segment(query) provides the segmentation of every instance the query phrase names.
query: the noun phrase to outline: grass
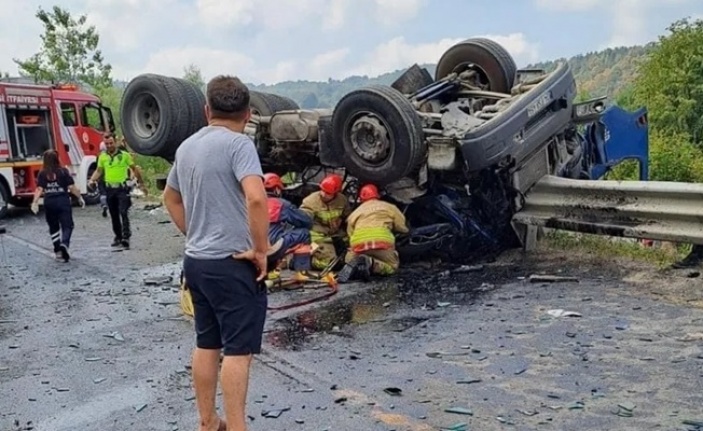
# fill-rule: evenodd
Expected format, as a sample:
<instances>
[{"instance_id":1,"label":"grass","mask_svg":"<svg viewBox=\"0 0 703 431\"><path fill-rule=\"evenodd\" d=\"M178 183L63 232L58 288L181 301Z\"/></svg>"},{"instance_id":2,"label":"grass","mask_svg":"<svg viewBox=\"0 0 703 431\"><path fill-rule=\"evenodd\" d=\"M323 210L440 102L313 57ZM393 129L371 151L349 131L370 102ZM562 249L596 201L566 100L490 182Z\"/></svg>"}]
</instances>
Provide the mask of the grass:
<instances>
[{"instance_id":1,"label":"grass","mask_svg":"<svg viewBox=\"0 0 703 431\"><path fill-rule=\"evenodd\" d=\"M685 256L691 250L689 245L678 245L674 247L663 247L659 246L645 247L640 242L621 238L615 238L586 234L578 234L561 231L551 231L546 234L543 240L550 247L562 250L575 250L588 253L604 259L611 258L616 256L638 261L648 262L662 269Z\"/></svg>"},{"instance_id":2,"label":"grass","mask_svg":"<svg viewBox=\"0 0 703 431\"><path fill-rule=\"evenodd\" d=\"M166 176L170 169L171 165L164 160L158 157L154 157L139 155L135 155L135 163L141 168L142 176L151 197L156 197L160 196L162 192L156 188L156 178Z\"/></svg>"}]
</instances>

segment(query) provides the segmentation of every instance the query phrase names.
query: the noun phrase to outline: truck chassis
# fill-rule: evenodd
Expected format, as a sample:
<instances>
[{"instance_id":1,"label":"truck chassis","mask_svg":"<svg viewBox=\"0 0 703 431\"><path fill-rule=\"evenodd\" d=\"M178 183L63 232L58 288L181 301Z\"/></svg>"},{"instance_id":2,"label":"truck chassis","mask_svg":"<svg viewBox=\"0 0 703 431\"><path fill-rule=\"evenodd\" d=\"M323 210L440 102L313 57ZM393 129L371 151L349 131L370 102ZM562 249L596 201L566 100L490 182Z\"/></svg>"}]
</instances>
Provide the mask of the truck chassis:
<instances>
[{"instance_id":1,"label":"truck chassis","mask_svg":"<svg viewBox=\"0 0 703 431\"><path fill-rule=\"evenodd\" d=\"M295 202L314 189L317 181L331 169L345 175L346 190L353 200L359 184L371 182L384 188L386 198L403 207L412 229L410 234L399 238L398 247L405 260L435 252L454 261L498 253L519 243L510 223L528 190L547 174L574 179L598 179L623 159L639 160L642 179L646 179L648 148L646 110L629 113L615 106L608 107L603 97L575 104L576 82L568 64L561 64L549 73L539 70L520 70L504 47L489 39L471 38L450 48L440 57L434 77L415 64L390 86L369 86L346 94L333 109L302 110L292 99L273 94L251 91L252 118L245 131L255 141L264 169L281 174L295 173L295 183L287 193ZM204 113L205 98L201 90L185 80L150 74L136 76L126 87L121 106L123 133L135 152L172 161L181 142L206 124Z\"/></svg>"}]
</instances>

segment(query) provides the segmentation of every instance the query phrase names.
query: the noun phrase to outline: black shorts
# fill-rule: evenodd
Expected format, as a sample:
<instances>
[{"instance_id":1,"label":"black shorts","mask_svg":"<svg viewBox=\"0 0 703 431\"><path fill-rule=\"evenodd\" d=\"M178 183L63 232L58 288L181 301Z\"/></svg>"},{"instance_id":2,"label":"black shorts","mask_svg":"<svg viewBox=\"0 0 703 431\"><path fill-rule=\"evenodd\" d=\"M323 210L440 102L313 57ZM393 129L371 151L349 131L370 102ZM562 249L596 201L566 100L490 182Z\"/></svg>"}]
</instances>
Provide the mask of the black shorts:
<instances>
[{"instance_id":1,"label":"black shorts","mask_svg":"<svg viewBox=\"0 0 703 431\"><path fill-rule=\"evenodd\" d=\"M268 302L266 290L256 279L257 271L251 262L231 258L212 260L202 260L191 258L186 256L184 260L184 277L192 296L193 304L197 347L204 349L223 349L224 355L260 354Z\"/></svg>"}]
</instances>

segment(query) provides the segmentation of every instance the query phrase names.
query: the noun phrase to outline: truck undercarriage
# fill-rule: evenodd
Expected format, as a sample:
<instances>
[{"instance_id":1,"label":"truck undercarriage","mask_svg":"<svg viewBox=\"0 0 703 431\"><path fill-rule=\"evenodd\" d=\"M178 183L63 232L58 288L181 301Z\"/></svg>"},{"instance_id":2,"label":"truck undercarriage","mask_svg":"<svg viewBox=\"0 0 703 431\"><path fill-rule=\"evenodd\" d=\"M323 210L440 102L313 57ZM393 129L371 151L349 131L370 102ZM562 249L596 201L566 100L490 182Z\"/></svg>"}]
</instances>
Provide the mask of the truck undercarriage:
<instances>
[{"instance_id":1,"label":"truck undercarriage","mask_svg":"<svg viewBox=\"0 0 703 431\"><path fill-rule=\"evenodd\" d=\"M490 255L519 244L510 220L522 207L524 195L542 178L549 175L575 179L597 179L622 160L636 158L640 163L642 179L646 179L648 145L645 109L632 113L607 105L602 98L575 104L576 84L569 66L563 63L550 73L537 70L518 70L513 59L503 47L489 39L473 38L451 47L438 61L434 80L426 70L414 65L390 86L373 86L354 90L343 97L333 109L301 110L293 100L272 94L251 91L252 119L245 132L254 139L264 170L288 175L293 180L287 196L296 203L316 188L316 183L330 170L344 174L347 194L354 200L360 183L372 182L384 188L385 198L395 203L405 212L412 231L397 242L403 260L435 253L454 261ZM172 160L181 142L206 124L203 107L206 101L202 91L185 80L148 74L136 77L126 88L121 107L125 139L136 152Z\"/></svg>"}]
</instances>

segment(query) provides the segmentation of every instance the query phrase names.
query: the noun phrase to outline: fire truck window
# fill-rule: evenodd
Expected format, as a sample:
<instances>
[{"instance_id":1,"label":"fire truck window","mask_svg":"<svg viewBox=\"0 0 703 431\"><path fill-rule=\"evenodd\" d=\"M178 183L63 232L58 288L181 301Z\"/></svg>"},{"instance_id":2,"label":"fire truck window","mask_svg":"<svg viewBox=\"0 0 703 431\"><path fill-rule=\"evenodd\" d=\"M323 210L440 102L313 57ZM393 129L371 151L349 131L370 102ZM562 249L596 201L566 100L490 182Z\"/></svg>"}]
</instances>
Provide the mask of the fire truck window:
<instances>
[{"instance_id":1,"label":"fire truck window","mask_svg":"<svg viewBox=\"0 0 703 431\"><path fill-rule=\"evenodd\" d=\"M102 132L104 129L103 123L100 111L98 108L91 106L87 105L82 108L82 121L83 125L94 129Z\"/></svg>"},{"instance_id":2,"label":"fire truck window","mask_svg":"<svg viewBox=\"0 0 703 431\"><path fill-rule=\"evenodd\" d=\"M61 108L62 114L63 124L68 127L74 127L78 125L76 109L74 104L70 103L61 103Z\"/></svg>"}]
</instances>

